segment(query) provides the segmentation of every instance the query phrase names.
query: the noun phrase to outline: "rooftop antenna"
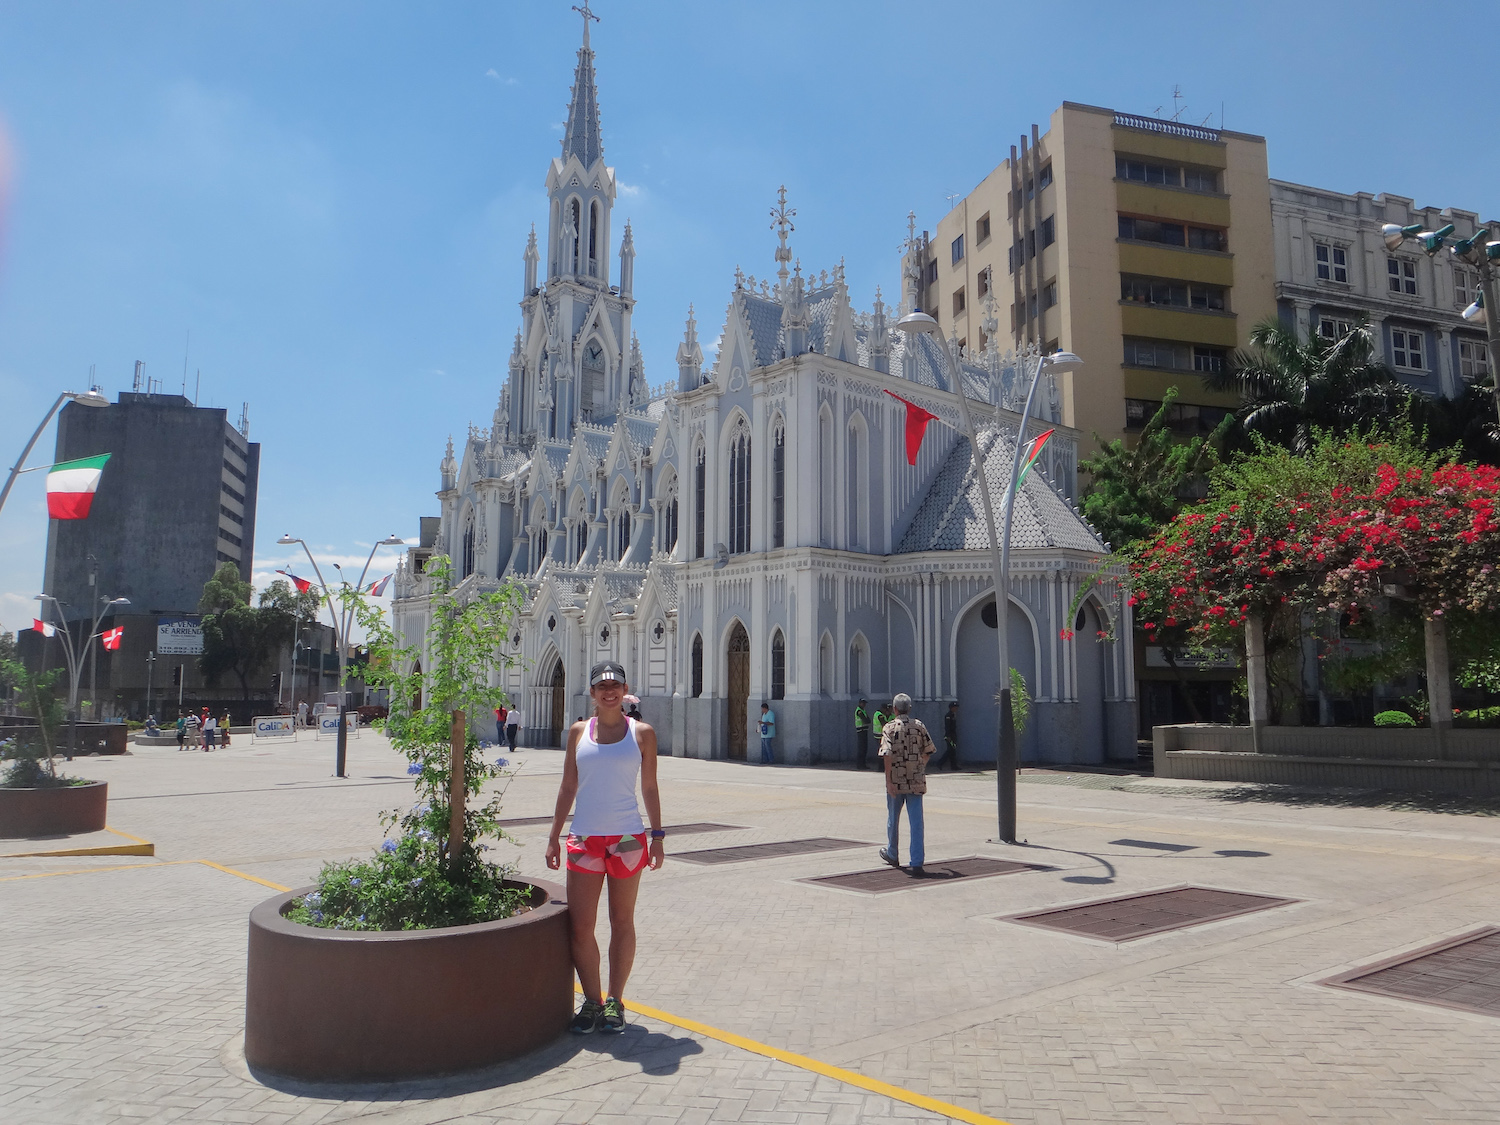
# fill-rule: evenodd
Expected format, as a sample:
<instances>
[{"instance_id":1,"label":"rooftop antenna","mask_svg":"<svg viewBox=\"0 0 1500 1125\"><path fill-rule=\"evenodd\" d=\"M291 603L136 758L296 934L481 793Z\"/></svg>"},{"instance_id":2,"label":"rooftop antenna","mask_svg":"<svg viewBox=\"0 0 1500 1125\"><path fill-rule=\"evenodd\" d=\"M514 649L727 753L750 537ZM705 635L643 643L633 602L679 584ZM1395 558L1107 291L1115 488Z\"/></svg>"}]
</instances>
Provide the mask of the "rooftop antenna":
<instances>
[{"instance_id":1,"label":"rooftop antenna","mask_svg":"<svg viewBox=\"0 0 1500 1125\"><path fill-rule=\"evenodd\" d=\"M1183 99L1180 89L1180 85L1174 84L1172 96L1174 111L1170 119L1172 121L1178 121L1185 107L1182 105Z\"/></svg>"},{"instance_id":2,"label":"rooftop antenna","mask_svg":"<svg viewBox=\"0 0 1500 1125\"><path fill-rule=\"evenodd\" d=\"M198 369L195 376L195 392L192 404L196 407L198 404L200 388L201 388L201 369Z\"/></svg>"},{"instance_id":3,"label":"rooftop antenna","mask_svg":"<svg viewBox=\"0 0 1500 1125\"><path fill-rule=\"evenodd\" d=\"M140 393L142 390L142 380L144 365L144 361L136 360L135 363L132 389L133 393Z\"/></svg>"},{"instance_id":4,"label":"rooftop antenna","mask_svg":"<svg viewBox=\"0 0 1500 1125\"><path fill-rule=\"evenodd\" d=\"M89 383L90 389L94 388L97 385L96 380L96 365L91 363L90 370Z\"/></svg>"},{"instance_id":5,"label":"rooftop antenna","mask_svg":"<svg viewBox=\"0 0 1500 1125\"><path fill-rule=\"evenodd\" d=\"M241 435L248 441L249 432L248 411L248 402L242 402L242 409L238 425L238 429Z\"/></svg>"}]
</instances>

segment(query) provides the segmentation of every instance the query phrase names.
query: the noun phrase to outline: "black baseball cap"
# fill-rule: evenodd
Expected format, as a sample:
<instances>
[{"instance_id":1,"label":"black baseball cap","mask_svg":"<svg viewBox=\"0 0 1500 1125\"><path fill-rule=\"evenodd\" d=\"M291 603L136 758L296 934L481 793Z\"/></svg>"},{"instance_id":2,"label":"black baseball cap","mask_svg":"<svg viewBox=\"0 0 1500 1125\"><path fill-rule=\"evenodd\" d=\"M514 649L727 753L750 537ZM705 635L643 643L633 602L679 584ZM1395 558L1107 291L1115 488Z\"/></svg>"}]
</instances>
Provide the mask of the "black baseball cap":
<instances>
[{"instance_id":1,"label":"black baseball cap","mask_svg":"<svg viewBox=\"0 0 1500 1125\"><path fill-rule=\"evenodd\" d=\"M615 681L625 685L628 681L623 666L615 661L603 661L594 665L590 672L589 682L592 687L604 682Z\"/></svg>"}]
</instances>

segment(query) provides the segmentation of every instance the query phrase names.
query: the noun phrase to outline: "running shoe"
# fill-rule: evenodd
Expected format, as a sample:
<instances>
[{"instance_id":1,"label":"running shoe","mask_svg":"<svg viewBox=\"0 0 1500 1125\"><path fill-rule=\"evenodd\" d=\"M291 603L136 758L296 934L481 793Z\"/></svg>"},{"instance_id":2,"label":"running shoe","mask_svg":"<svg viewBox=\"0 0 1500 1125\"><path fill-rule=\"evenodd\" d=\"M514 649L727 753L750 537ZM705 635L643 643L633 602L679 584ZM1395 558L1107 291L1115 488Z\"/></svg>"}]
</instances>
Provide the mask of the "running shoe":
<instances>
[{"instance_id":1,"label":"running shoe","mask_svg":"<svg viewBox=\"0 0 1500 1125\"><path fill-rule=\"evenodd\" d=\"M568 1030L575 1034L590 1034L599 1029L601 1018L605 1010L605 1006L585 999L569 1026Z\"/></svg>"},{"instance_id":2,"label":"running shoe","mask_svg":"<svg viewBox=\"0 0 1500 1125\"><path fill-rule=\"evenodd\" d=\"M622 1033L626 1024L622 1002L618 998L608 997L604 1003L599 1021L599 1030L608 1033Z\"/></svg>"}]
</instances>

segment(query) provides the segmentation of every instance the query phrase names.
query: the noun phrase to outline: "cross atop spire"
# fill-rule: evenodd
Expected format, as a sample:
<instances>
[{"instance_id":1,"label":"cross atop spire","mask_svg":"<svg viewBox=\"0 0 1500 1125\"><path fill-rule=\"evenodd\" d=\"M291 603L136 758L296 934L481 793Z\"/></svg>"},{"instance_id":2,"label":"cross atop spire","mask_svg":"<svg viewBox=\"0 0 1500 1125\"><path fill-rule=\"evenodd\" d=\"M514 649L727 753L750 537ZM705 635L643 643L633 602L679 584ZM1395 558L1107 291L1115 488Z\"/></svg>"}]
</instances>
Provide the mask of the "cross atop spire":
<instances>
[{"instance_id":1,"label":"cross atop spire","mask_svg":"<svg viewBox=\"0 0 1500 1125\"><path fill-rule=\"evenodd\" d=\"M585 169L591 168L602 155L602 144L593 52L590 45L589 28L590 21L598 21L586 1L583 5L574 7L583 17L583 41L578 53L578 60L565 133L562 141L563 161L570 155L576 155Z\"/></svg>"},{"instance_id":2,"label":"cross atop spire","mask_svg":"<svg viewBox=\"0 0 1500 1125\"><path fill-rule=\"evenodd\" d=\"M592 12L587 0L582 6L574 5L571 9L580 13L583 19L583 44L586 49L589 45L590 40L589 33L589 21L599 22L599 17Z\"/></svg>"},{"instance_id":3,"label":"cross atop spire","mask_svg":"<svg viewBox=\"0 0 1500 1125\"><path fill-rule=\"evenodd\" d=\"M788 242L788 233L796 229L791 219L797 214L795 208L788 208L786 189L784 183L778 190L778 205L770 210L772 226L778 233L779 244L774 256L779 265L778 276L781 286L785 286L788 275L787 264L792 258L792 252Z\"/></svg>"}]
</instances>

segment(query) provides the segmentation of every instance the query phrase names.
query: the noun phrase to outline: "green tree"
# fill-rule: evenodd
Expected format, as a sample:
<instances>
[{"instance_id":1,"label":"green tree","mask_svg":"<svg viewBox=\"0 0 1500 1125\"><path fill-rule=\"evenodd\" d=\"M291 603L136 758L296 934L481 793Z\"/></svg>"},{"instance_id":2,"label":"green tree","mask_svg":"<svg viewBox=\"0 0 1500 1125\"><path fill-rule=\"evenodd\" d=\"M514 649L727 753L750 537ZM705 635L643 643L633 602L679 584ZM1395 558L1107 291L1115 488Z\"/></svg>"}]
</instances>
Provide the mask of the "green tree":
<instances>
[{"instance_id":1,"label":"green tree","mask_svg":"<svg viewBox=\"0 0 1500 1125\"><path fill-rule=\"evenodd\" d=\"M282 612L305 627L317 621L322 603L320 595L312 588L300 592L290 583L283 579L277 579L269 584L261 593L258 600L260 608Z\"/></svg>"},{"instance_id":2,"label":"green tree","mask_svg":"<svg viewBox=\"0 0 1500 1125\"><path fill-rule=\"evenodd\" d=\"M1204 379L1209 389L1239 391L1244 403L1236 413L1237 424L1230 434L1232 444L1249 448L1249 435L1253 434L1302 454L1316 446L1319 431L1335 435L1380 429L1405 416L1413 392L1399 382L1378 357L1367 325L1362 323L1336 341L1314 334L1305 340L1272 318L1254 326L1248 348L1238 352L1227 369Z\"/></svg>"},{"instance_id":3,"label":"green tree","mask_svg":"<svg viewBox=\"0 0 1500 1125\"><path fill-rule=\"evenodd\" d=\"M292 611L275 602L258 608L251 606L252 584L242 581L235 563L223 563L205 586L200 601L204 647L199 666L207 684L213 685L227 672L238 678L244 702L249 703L251 696L250 680L292 636L295 618Z\"/></svg>"},{"instance_id":4,"label":"green tree","mask_svg":"<svg viewBox=\"0 0 1500 1125\"><path fill-rule=\"evenodd\" d=\"M33 717L38 721L37 739L18 737L12 750L13 758L0 784L12 787L33 787L68 784L68 780L57 773L55 759L58 732L63 722L65 708L63 694L57 684L64 671L60 669L34 674L17 660L4 659L0 661L0 680L14 686L22 712Z\"/></svg>"},{"instance_id":5,"label":"green tree","mask_svg":"<svg viewBox=\"0 0 1500 1125\"><path fill-rule=\"evenodd\" d=\"M1179 392L1174 386L1167 391L1160 408L1146 424L1133 448L1118 439L1101 446L1096 455L1078 466L1091 477L1083 492L1083 514L1116 551L1153 534L1200 492L1210 470L1219 462L1216 447L1232 421L1227 417L1209 437L1198 436L1184 442L1176 438L1167 421Z\"/></svg>"}]
</instances>

